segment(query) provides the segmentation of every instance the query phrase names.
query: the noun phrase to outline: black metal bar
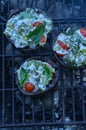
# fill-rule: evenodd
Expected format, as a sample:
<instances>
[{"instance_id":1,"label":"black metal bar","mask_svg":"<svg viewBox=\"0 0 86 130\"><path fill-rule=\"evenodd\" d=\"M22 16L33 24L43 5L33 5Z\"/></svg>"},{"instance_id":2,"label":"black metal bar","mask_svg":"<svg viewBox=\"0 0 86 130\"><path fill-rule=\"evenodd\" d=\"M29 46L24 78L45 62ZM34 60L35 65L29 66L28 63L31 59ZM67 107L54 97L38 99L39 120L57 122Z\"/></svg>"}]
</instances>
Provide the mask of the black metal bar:
<instances>
[{"instance_id":1,"label":"black metal bar","mask_svg":"<svg viewBox=\"0 0 86 130\"><path fill-rule=\"evenodd\" d=\"M20 3L19 0L16 0L17 4L17 8L19 8Z\"/></svg>"},{"instance_id":2,"label":"black metal bar","mask_svg":"<svg viewBox=\"0 0 86 130\"><path fill-rule=\"evenodd\" d=\"M14 54L9 55L11 54L5 54L4 53L4 57L13 57L13 56L17 57L28 56L28 54L20 54L22 55L18 54L20 55ZM41 51L40 49L40 53L36 54L35 53L35 57L36 56L42 55L41 54L44 56L50 56L50 53L44 53L43 55L41 52ZM34 54L30 53L32 54L29 54L29 56L34 56L34 55ZM1 56L2 58L3 54L0 54L0 58Z\"/></svg>"},{"instance_id":3,"label":"black metal bar","mask_svg":"<svg viewBox=\"0 0 86 130\"><path fill-rule=\"evenodd\" d=\"M76 126L80 125L78 126L82 125L85 126L86 124L86 122L85 121L81 122L83 121L76 121L78 122L74 121L76 122L46 122L36 123L34 122L33 126L32 123L23 123L25 124L21 123L15 124L10 124L0 125L0 128L6 128L11 127L11 128L16 126L17 127L23 127L36 126L51 126L49 127L53 126L57 126L62 128L62 126L67 125L78 125Z\"/></svg>"},{"instance_id":4,"label":"black metal bar","mask_svg":"<svg viewBox=\"0 0 86 130\"><path fill-rule=\"evenodd\" d=\"M0 89L0 91L13 91L11 90L15 91L19 89L16 88L12 89L13 88L5 88L3 89L4 88Z\"/></svg>"},{"instance_id":5,"label":"black metal bar","mask_svg":"<svg viewBox=\"0 0 86 130\"><path fill-rule=\"evenodd\" d=\"M74 88L72 88L72 103L73 115L73 119L75 123L75 110L74 97Z\"/></svg>"},{"instance_id":6,"label":"black metal bar","mask_svg":"<svg viewBox=\"0 0 86 130\"><path fill-rule=\"evenodd\" d=\"M46 99L42 98L42 113L43 117L42 115L43 119L42 119L44 123L45 121L45 100Z\"/></svg>"},{"instance_id":7,"label":"black metal bar","mask_svg":"<svg viewBox=\"0 0 86 130\"><path fill-rule=\"evenodd\" d=\"M15 69L14 71L15 67L14 63L15 65L14 59L15 61L14 56L12 56L12 124L14 124L15 116L15 112L14 108L15 110L14 101L14 89L15 83L14 85L15 80L14 82L15 76ZM13 53L15 53L14 50L14 48L12 48Z\"/></svg>"},{"instance_id":8,"label":"black metal bar","mask_svg":"<svg viewBox=\"0 0 86 130\"><path fill-rule=\"evenodd\" d=\"M54 19L56 15L56 10L55 12L56 6L56 0L53 0L53 14L52 18Z\"/></svg>"},{"instance_id":9,"label":"black metal bar","mask_svg":"<svg viewBox=\"0 0 86 130\"><path fill-rule=\"evenodd\" d=\"M35 117L34 112L35 114L35 102L33 97L32 102L32 123L34 124Z\"/></svg>"},{"instance_id":10,"label":"black metal bar","mask_svg":"<svg viewBox=\"0 0 86 130\"><path fill-rule=\"evenodd\" d=\"M10 0L8 0L8 17L10 14Z\"/></svg>"},{"instance_id":11,"label":"black metal bar","mask_svg":"<svg viewBox=\"0 0 86 130\"><path fill-rule=\"evenodd\" d=\"M55 121L55 117L54 106L54 92L52 92L51 100L52 104L51 108L52 106L52 121L54 122Z\"/></svg>"},{"instance_id":12,"label":"black metal bar","mask_svg":"<svg viewBox=\"0 0 86 130\"><path fill-rule=\"evenodd\" d=\"M84 4L83 0L80 0L81 4L81 9L82 7L81 14L83 18L84 16L84 12L85 14L84 10L83 12Z\"/></svg>"},{"instance_id":13,"label":"black metal bar","mask_svg":"<svg viewBox=\"0 0 86 130\"><path fill-rule=\"evenodd\" d=\"M83 83L83 69L81 69L80 72L80 82Z\"/></svg>"},{"instance_id":14,"label":"black metal bar","mask_svg":"<svg viewBox=\"0 0 86 130\"><path fill-rule=\"evenodd\" d=\"M85 120L85 107L84 104L85 106L84 101L84 92L83 88L85 87L81 86L81 90L82 102L82 112L84 122ZM80 82L83 83L83 70L80 70Z\"/></svg>"},{"instance_id":15,"label":"black metal bar","mask_svg":"<svg viewBox=\"0 0 86 130\"><path fill-rule=\"evenodd\" d=\"M61 82L62 90L61 88L62 94L62 119L64 123L65 119L65 111L64 98L64 86L63 73L63 66L60 66L60 74L61 80L60 78Z\"/></svg>"},{"instance_id":16,"label":"black metal bar","mask_svg":"<svg viewBox=\"0 0 86 130\"><path fill-rule=\"evenodd\" d=\"M58 27L59 25L58 32L58 34L61 30L61 24L62 23L58 22Z\"/></svg>"},{"instance_id":17,"label":"black metal bar","mask_svg":"<svg viewBox=\"0 0 86 130\"><path fill-rule=\"evenodd\" d=\"M82 112L83 116L83 120L84 122L86 118L85 117L85 112L84 99L84 91L82 86Z\"/></svg>"},{"instance_id":18,"label":"black metal bar","mask_svg":"<svg viewBox=\"0 0 86 130\"><path fill-rule=\"evenodd\" d=\"M24 110L25 112L24 105L24 94L22 97L22 123L24 123L25 119L24 120L25 114Z\"/></svg>"},{"instance_id":19,"label":"black metal bar","mask_svg":"<svg viewBox=\"0 0 86 130\"><path fill-rule=\"evenodd\" d=\"M5 101L5 96L4 98L5 94L4 91L5 83L4 85L5 81L5 78L4 80L5 74L4 75L5 71L5 67L4 69L5 64L4 53L4 35L2 33L2 54L3 52L2 59L2 89L3 87L2 96L2 123L4 126L4 111L5 113L4 107L5 109L4 105ZM2 26L2 31L4 31L4 26Z\"/></svg>"},{"instance_id":20,"label":"black metal bar","mask_svg":"<svg viewBox=\"0 0 86 130\"><path fill-rule=\"evenodd\" d=\"M62 14L64 18L65 16L65 10L64 12L65 6L65 0L62 0Z\"/></svg>"},{"instance_id":21,"label":"black metal bar","mask_svg":"<svg viewBox=\"0 0 86 130\"><path fill-rule=\"evenodd\" d=\"M77 22L77 20L80 22L86 22L86 18L81 18L83 19L77 18L66 18L64 19L60 18L62 19L56 18L58 19L54 18L53 19L53 23L63 22L61 23L66 22L67 24L67 21L73 22Z\"/></svg>"},{"instance_id":22,"label":"black metal bar","mask_svg":"<svg viewBox=\"0 0 86 130\"><path fill-rule=\"evenodd\" d=\"M44 8L43 6L45 12L47 9L47 3L48 2L44 1L44 6L43 4Z\"/></svg>"},{"instance_id":23,"label":"black metal bar","mask_svg":"<svg viewBox=\"0 0 86 130\"><path fill-rule=\"evenodd\" d=\"M72 93L72 104L73 116L73 121L75 121L75 103L74 94L73 81L73 70L70 71L71 84L72 90L71 89Z\"/></svg>"},{"instance_id":24,"label":"black metal bar","mask_svg":"<svg viewBox=\"0 0 86 130\"><path fill-rule=\"evenodd\" d=\"M52 47L54 43L52 42L54 42L51 34L50 35L51 38L49 40L49 48L51 60L52 60L53 54Z\"/></svg>"},{"instance_id":25,"label":"black metal bar","mask_svg":"<svg viewBox=\"0 0 86 130\"><path fill-rule=\"evenodd\" d=\"M71 1L72 5L72 16L74 19L74 0Z\"/></svg>"},{"instance_id":26,"label":"black metal bar","mask_svg":"<svg viewBox=\"0 0 86 130\"><path fill-rule=\"evenodd\" d=\"M38 0L35 0L35 8L38 8Z\"/></svg>"}]
</instances>

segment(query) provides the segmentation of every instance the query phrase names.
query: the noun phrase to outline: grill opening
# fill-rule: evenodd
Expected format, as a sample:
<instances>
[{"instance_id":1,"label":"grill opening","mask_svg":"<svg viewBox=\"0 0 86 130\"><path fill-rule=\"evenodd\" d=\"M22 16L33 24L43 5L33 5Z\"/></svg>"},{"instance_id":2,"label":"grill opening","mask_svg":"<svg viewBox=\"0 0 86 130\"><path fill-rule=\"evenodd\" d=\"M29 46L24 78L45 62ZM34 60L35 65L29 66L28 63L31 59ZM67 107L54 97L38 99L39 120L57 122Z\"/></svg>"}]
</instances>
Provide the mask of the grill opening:
<instances>
[{"instance_id":1,"label":"grill opening","mask_svg":"<svg viewBox=\"0 0 86 130\"><path fill-rule=\"evenodd\" d=\"M48 1L42 0L14 0L1 0L0 3L0 73L0 101L1 105L0 110L0 127L25 127L29 126L29 129L33 129L38 130L42 129L45 130L57 130L66 129L70 128L71 130L74 129L81 130L85 129L86 121L86 69L76 70L71 70L64 67L59 64L53 54L52 47L54 40L58 34L58 33L62 31L65 27L73 25L79 25L85 27L86 27L86 17L85 19L86 13L86 1L84 0L46 0ZM10 44L6 38L3 33L5 28L6 22L12 12L13 12L17 9L24 8L24 7L37 8L43 10L52 18L53 22L53 29L52 33L50 33L48 37L48 41L45 47L38 50L33 53L27 52L29 53L24 53L15 48ZM59 81L54 90L53 90L46 95L45 95L41 97L34 97L24 96L19 90L16 84L15 79L15 72L17 68L21 65L21 63L27 59L35 56L39 56L41 59L48 58L54 61L57 65L59 69L60 74L59 75Z\"/></svg>"}]
</instances>

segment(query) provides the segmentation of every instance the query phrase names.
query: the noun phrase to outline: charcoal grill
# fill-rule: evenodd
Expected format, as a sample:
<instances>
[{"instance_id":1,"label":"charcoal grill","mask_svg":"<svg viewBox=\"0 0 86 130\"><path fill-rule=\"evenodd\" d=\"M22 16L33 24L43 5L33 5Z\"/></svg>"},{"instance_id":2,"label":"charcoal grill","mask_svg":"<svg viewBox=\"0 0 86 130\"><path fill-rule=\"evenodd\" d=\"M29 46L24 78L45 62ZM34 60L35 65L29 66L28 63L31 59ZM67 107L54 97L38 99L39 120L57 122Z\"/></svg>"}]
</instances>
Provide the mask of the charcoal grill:
<instances>
[{"instance_id":1,"label":"charcoal grill","mask_svg":"<svg viewBox=\"0 0 86 130\"><path fill-rule=\"evenodd\" d=\"M0 3L0 127L10 127L41 126L49 126L62 127L66 125L86 125L86 69L74 70L68 69L58 63L57 62L53 54L52 49L52 45L55 38L60 31L66 26L73 24L79 24L84 27L86 27L86 1L84 0L31 0L25 0L25 5L26 7L37 8L44 10L48 15L52 17L53 21L53 25L54 25L52 33L50 33L48 38L48 42L45 48L41 48L35 52L33 53L28 53L18 52L14 47L9 45L8 49L7 50L8 41L4 35L3 33L6 23L7 19L8 19L13 8L16 9L20 9L22 6L22 0L15 0L15 6L13 5L11 0L1 0ZM34 56L38 56L42 59L47 58L45 57L49 58L54 61L57 65L60 72L59 78L59 82L56 86L54 90L48 94L41 97L32 97L30 98L23 95L19 90L15 82L15 72L17 68L24 61L29 58ZM39 2L42 2L42 5L40 6ZM59 99L58 96L58 92L59 94ZM50 8L51 5L51 10Z\"/></svg>"}]
</instances>

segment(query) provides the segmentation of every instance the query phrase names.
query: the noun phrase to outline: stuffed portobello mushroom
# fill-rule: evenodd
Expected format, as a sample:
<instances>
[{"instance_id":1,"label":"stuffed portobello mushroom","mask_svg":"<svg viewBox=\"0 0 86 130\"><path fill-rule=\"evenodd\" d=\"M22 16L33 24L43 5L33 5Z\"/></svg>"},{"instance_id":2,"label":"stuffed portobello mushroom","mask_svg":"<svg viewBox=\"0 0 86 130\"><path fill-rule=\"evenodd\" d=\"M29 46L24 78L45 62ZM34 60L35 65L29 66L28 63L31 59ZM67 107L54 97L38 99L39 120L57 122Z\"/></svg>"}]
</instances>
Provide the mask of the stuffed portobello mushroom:
<instances>
[{"instance_id":1,"label":"stuffed portobello mushroom","mask_svg":"<svg viewBox=\"0 0 86 130\"><path fill-rule=\"evenodd\" d=\"M48 33L52 30L52 22L51 18L48 17L44 12L40 11L37 9L25 8L27 9L20 11L22 10L17 11L11 16L7 22L6 27L4 33L7 37L9 41L13 43L16 48L23 48L27 47L33 49L37 47L38 46L44 46L46 44L47 38Z\"/></svg>"},{"instance_id":2,"label":"stuffed portobello mushroom","mask_svg":"<svg viewBox=\"0 0 86 130\"><path fill-rule=\"evenodd\" d=\"M86 64L86 28L79 28L74 30L74 29L70 27L71 28L67 28L66 31L59 34L53 46L53 51L56 53L54 53L57 58L60 62L61 63L67 66L68 67L78 68L82 67L81 68L85 66Z\"/></svg>"},{"instance_id":3,"label":"stuffed portobello mushroom","mask_svg":"<svg viewBox=\"0 0 86 130\"><path fill-rule=\"evenodd\" d=\"M56 83L58 79L57 72L58 71L54 68L53 64L51 65L50 63L36 59L33 59L29 60L29 59L25 61L20 67L17 71L17 83L19 87L20 90L25 94L30 95L28 94L33 94L38 92L38 93L46 91L46 90L51 88L54 87L54 86Z\"/></svg>"}]
</instances>

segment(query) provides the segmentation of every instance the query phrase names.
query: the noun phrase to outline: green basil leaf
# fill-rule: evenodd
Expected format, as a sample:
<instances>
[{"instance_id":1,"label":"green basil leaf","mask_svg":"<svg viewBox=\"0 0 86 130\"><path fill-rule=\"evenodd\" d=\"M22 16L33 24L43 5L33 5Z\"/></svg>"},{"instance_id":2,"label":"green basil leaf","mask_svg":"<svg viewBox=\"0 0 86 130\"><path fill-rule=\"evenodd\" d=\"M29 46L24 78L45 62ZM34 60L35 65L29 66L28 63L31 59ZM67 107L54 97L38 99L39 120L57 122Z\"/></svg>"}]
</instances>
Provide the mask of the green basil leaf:
<instances>
[{"instance_id":1,"label":"green basil leaf","mask_svg":"<svg viewBox=\"0 0 86 130\"><path fill-rule=\"evenodd\" d=\"M28 74L24 68L21 68L20 75L20 86L23 87L28 75Z\"/></svg>"},{"instance_id":2,"label":"green basil leaf","mask_svg":"<svg viewBox=\"0 0 86 130\"><path fill-rule=\"evenodd\" d=\"M52 71L50 70L51 69L46 66L48 65L44 65L44 68L47 74L48 79L49 78L52 78Z\"/></svg>"},{"instance_id":3,"label":"green basil leaf","mask_svg":"<svg viewBox=\"0 0 86 130\"><path fill-rule=\"evenodd\" d=\"M81 51L82 53L86 53L86 49L82 49Z\"/></svg>"},{"instance_id":4,"label":"green basil leaf","mask_svg":"<svg viewBox=\"0 0 86 130\"><path fill-rule=\"evenodd\" d=\"M45 26L46 25L42 24L38 26L34 29L34 30L27 35L28 39L31 39L33 43L34 42L37 46L39 43L40 42L45 30Z\"/></svg>"}]
</instances>

